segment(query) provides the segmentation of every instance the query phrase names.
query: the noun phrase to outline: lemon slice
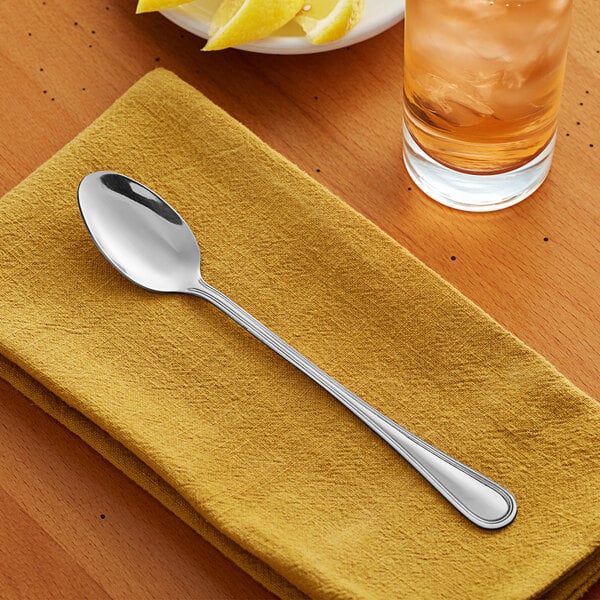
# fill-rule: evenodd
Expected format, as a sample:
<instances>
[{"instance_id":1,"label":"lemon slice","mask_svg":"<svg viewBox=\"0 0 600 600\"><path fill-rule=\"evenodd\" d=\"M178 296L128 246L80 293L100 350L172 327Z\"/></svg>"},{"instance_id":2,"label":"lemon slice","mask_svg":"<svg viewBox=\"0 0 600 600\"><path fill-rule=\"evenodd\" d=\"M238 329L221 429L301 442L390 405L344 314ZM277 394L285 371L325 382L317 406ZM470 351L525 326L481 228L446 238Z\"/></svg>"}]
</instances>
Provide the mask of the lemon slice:
<instances>
[{"instance_id":1,"label":"lemon slice","mask_svg":"<svg viewBox=\"0 0 600 600\"><path fill-rule=\"evenodd\" d=\"M208 41L202 50L217 50L248 43L268 36L293 19L305 4L305 0L224 0L219 6L211 22Z\"/></svg>"},{"instance_id":2,"label":"lemon slice","mask_svg":"<svg viewBox=\"0 0 600 600\"><path fill-rule=\"evenodd\" d=\"M362 16L364 9L364 0L306 0L301 12L295 17L295 21L300 25L311 42L315 44L321 44L334 41L341 38L356 25Z\"/></svg>"},{"instance_id":3,"label":"lemon slice","mask_svg":"<svg viewBox=\"0 0 600 600\"><path fill-rule=\"evenodd\" d=\"M138 0L136 11L137 14L142 13L162 10L165 9L172 8L179 5L190 2L190 0Z\"/></svg>"}]
</instances>

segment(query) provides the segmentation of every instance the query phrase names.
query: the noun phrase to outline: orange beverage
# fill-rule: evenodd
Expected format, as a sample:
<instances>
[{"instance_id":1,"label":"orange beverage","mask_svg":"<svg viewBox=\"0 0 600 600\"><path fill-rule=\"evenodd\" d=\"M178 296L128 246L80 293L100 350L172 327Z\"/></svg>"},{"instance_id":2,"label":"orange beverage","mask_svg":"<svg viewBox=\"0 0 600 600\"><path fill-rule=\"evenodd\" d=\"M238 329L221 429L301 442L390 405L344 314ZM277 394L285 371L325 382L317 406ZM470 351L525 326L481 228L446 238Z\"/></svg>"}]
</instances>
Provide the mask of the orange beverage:
<instances>
[{"instance_id":1,"label":"orange beverage","mask_svg":"<svg viewBox=\"0 0 600 600\"><path fill-rule=\"evenodd\" d=\"M565 67L572 0L406 0L404 89L405 126L416 145L435 161L454 171L473 174L496 174L514 170L530 162L549 145L555 132Z\"/></svg>"}]
</instances>

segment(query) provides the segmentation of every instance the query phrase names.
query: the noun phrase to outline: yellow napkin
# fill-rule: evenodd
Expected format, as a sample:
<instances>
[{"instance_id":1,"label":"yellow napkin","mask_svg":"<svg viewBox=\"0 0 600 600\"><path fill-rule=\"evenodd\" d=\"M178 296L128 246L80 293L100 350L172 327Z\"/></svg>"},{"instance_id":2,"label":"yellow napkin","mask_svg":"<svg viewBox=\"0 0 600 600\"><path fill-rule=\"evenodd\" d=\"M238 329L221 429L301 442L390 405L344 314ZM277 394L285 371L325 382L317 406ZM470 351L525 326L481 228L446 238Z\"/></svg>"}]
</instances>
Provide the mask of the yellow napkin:
<instances>
[{"instance_id":1,"label":"yellow napkin","mask_svg":"<svg viewBox=\"0 0 600 600\"><path fill-rule=\"evenodd\" d=\"M383 233L270 148L190 86L163 69L144 77L85 131L0 201L0 374L100 452L266 586L282 597L349 598L531 598L546 592L553 598L574 597L600 575L600 406L569 383L558 372ZM120 171L153 187L183 215L201 242L204 277L336 378L396 421L510 489L520 502L516 522L501 531L484 531L466 521L396 454L324 391L207 303L189 296L153 294L133 285L111 268L91 242L77 210L76 189L82 175L101 168Z\"/></svg>"}]
</instances>

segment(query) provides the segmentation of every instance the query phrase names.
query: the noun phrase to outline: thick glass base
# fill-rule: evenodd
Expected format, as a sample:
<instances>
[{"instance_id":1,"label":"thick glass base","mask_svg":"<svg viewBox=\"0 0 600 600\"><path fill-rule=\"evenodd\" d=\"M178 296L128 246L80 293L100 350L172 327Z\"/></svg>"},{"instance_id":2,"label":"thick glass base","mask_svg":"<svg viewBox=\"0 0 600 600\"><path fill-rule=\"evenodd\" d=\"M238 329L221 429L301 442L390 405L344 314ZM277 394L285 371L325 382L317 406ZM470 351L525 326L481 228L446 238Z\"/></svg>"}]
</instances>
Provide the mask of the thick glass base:
<instances>
[{"instance_id":1,"label":"thick glass base","mask_svg":"<svg viewBox=\"0 0 600 600\"><path fill-rule=\"evenodd\" d=\"M420 148L404 124L404 145L403 150L404 162L411 177L417 186L430 197L440 203L453 208L473 212L486 212L502 209L516 204L531 195L542 183L546 177L550 168L556 137L556 133L543 151L528 163L512 171L488 175L477 175L454 171L431 158Z\"/></svg>"}]
</instances>

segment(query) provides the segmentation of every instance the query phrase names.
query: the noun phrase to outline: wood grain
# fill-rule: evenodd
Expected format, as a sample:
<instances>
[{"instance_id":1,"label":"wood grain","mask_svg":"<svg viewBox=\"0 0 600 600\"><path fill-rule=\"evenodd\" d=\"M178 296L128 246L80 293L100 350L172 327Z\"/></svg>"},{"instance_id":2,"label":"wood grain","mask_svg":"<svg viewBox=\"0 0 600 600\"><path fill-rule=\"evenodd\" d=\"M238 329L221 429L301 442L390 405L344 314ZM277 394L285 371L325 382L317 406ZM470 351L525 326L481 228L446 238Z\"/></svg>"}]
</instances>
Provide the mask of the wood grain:
<instances>
[{"instance_id":1,"label":"wood grain","mask_svg":"<svg viewBox=\"0 0 600 600\"><path fill-rule=\"evenodd\" d=\"M402 25L352 48L319 55L292 57L257 55L232 50L201 54L201 41L156 14L134 16L135 0L83 2L76 0L3 0L0 4L0 158L0 194L9 190L89 124L139 77L156 66L168 67L207 95L270 144L382 228L557 367L580 388L600 399L600 218L598 154L600 150L600 2L586 0L576 6L557 148L551 176L534 196L512 209L485 215L470 215L442 207L424 197L409 180L401 159ZM93 451L3 382L0 386L0 451L4 460L0 472L0 597L14 598L267 598L272 596ZM585 598L600 597L599 584Z\"/></svg>"}]
</instances>

